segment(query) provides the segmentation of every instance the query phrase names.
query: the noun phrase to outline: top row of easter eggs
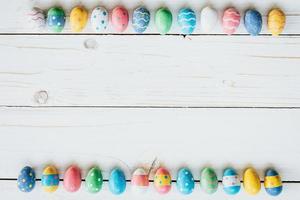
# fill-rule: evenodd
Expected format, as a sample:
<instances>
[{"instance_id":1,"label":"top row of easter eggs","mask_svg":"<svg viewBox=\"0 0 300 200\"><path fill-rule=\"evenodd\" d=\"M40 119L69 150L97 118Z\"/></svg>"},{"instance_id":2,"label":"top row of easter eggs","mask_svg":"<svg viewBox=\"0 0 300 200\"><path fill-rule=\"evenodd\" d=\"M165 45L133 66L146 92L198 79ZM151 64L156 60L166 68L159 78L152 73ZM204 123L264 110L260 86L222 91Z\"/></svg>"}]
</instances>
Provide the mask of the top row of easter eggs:
<instances>
[{"instance_id":1,"label":"top row of easter eggs","mask_svg":"<svg viewBox=\"0 0 300 200\"><path fill-rule=\"evenodd\" d=\"M100 32L106 30L110 23L116 32L123 32L127 29L129 22L129 14L128 10L121 6L115 7L110 13L105 7L96 7L92 12L90 16L87 10L81 6L76 6L71 10L70 17L70 25L73 32L82 32L90 19L91 25L95 32ZM40 8L33 8L29 15L31 23L32 22L40 28L44 28L47 26L50 31L56 32L60 32L64 29L66 22L66 13L61 7L53 7L48 10L47 15ZM197 14L191 8L185 7L180 9L177 15L177 23L180 28L182 34L188 35L193 33L197 25ZM224 33L229 35L234 34L240 25L241 19L241 14L235 7L226 8L223 13L221 22ZM255 36L260 34L263 24L262 15L256 9L249 9L245 12L244 19L244 24L245 28L249 34ZM149 25L151 18L150 12L146 7L142 6L134 9L132 16L132 25L134 32L141 33L145 32ZM162 7L157 10L155 14L155 25L159 33L163 35L169 32L173 23L173 17L172 13L168 8ZM286 19L284 12L277 8L271 10L268 14L268 29L271 34L277 37L283 30L285 25ZM218 20L218 12L211 7L208 6L202 9L200 19L201 28L204 32L208 33L214 29Z\"/></svg>"}]
</instances>

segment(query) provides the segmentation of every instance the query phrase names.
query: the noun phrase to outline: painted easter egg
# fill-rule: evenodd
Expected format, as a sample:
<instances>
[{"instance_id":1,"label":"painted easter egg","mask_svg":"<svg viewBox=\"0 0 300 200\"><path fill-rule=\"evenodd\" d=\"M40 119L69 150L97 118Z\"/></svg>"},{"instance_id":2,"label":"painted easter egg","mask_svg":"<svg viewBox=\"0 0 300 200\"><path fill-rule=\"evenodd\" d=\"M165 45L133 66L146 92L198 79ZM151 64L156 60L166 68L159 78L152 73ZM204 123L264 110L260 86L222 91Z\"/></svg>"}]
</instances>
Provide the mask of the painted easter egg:
<instances>
[{"instance_id":1,"label":"painted easter egg","mask_svg":"<svg viewBox=\"0 0 300 200\"><path fill-rule=\"evenodd\" d=\"M259 176L255 170L256 169L250 168L249 168L244 171L243 180L243 185L245 190L248 194L253 195L258 194L261 189L261 184Z\"/></svg>"},{"instance_id":2,"label":"painted easter egg","mask_svg":"<svg viewBox=\"0 0 300 200\"><path fill-rule=\"evenodd\" d=\"M268 23L268 29L272 34L273 36L277 36L283 32L285 25L286 21L286 17L283 11L279 9L273 9L269 12L267 21Z\"/></svg>"},{"instance_id":3,"label":"painted easter egg","mask_svg":"<svg viewBox=\"0 0 300 200\"><path fill-rule=\"evenodd\" d=\"M126 187L126 180L124 172L121 169L117 168L116 168L111 171L109 179L109 188L112 193L116 195L120 195L121 194L125 191Z\"/></svg>"},{"instance_id":4,"label":"painted easter egg","mask_svg":"<svg viewBox=\"0 0 300 200\"><path fill-rule=\"evenodd\" d=\"M59 175L57 169L53 166L47 166L43 171L42 177L41 180L42 186L44 190L45 191L50 193L54 192L58 189L59 183Z\"/></svg>"},{"instance_id":5,"label":"painted easter egg","mask_svg":"<svg viewBox=\"0 0 300 200\"><path fill-rule=\"evenodd\" d=\"M226 193L230 195L234 195L238 193L239 192L241 187L240 180L239 176L235 169L231 168L226 168L223 173L222 184L223 184L223 188L225 192Z\"/></svg>"},{"instance_id":6,"label":"painted easter egg","mask_svg":"<svg viewBox=\"0 0 300 200\"><path fill-rule=\"evenodd\" d=\"M159 32L159 33L163 35L168 33L171 28L173 19L172 14L170 10L166 8L161 8L157 10L155 16L155 22L157 29Z\"/></svg>"},{"instance_id":7,"label":"painted easter egg","mask_svg":"<svg viewBox=\"0 0 300 200\"><path fill-rule=\"evenodd\" d=\"M262 25L262 16L258 11L253 9L250 9L246 11L244 18L244 24L247 31L250 35L255 36L259 35L260 31L261 33Z\"/></svg>"},{"instance_id":8,"label":"painted easter egg","mask_svg":"<svg viewBox=\"0 0 300 200\"><path fill-rule=\"evenodd\" d=\"M76 166L72 165L66 171L64 175L64 179L63 184L66 191L71 192L75 192L79 190L81 186L81 173L80 169Z\"/></svg>"},{"instance_id":9,"label":"painted easter egg","mask_svg":"<svg viewBox=\"0 0 300 200\"><path fill-rule=\"evenodd\" d=\"M215 172L212 168L205 168L201 171L200 180L200 185L204 192L206 192L208 194L212 194L216 192L218 187L218 180L217 176Z\"/></svg>"},{"instance_id":10,"label":"painted easter egg","mask_svg":"<svg viewBox=\"0 0 300 200\"><path fill-rule=\"evenodd\" d=\"M129 18L128 11L123 7L119 6L115 8L114 8L111 15L111 21L113 26L116 31L121 32L125 31L128 25Z\"/></svg>"},{"instance_id":11,"label":"painted easter egg","mask_svg":"<svg viewBox=\"0 0 300 200\"><path fill-rule=\"evenodd\" d=\"M218 19L218 15L217 11L209 6L208 6L204 8L203 8L201 12L200 21L202 30L206 33L207 33L213 30L217 23Z\"/></svg>"},{"instance_id":12,"label":"painted easter egg","mask_svg":"<svg viewBox=\"0 0 300 200\"><path fill-rule=\"evenodd\" d=\"M178 171L177 178L177 183L176 181L177 188L181 193L186 195L192 193L195 185L193 176L191 172L188 168L182 168Z\"/></svg>"},{"instance_id":13,"label":"painted easter egg","mask_svg":"<svg viewBox=\"0 0 300 200\"><path fill-rule=\"evenodd\" d=\"M148 9L144 7L139 7L135 9L133 13L132 23L134 31L138 33L143 33L147 28L149 24L150 20L150 13Z\"/></svg>"},{"instance_id":14,"label":"painted easter egg","mask_svg":"<svg viewBox=\"0 0 300 200\"><path fill-rule=\"evenodd\" d=\"M192 9L188 8L181 8L178 14L177 20L183 34L192 34L195 29L196 25L196 15L194 11Z\"/></svg>"},{"instance_id":15,"label":"painted easter egg","mask_svg":"<svg viewBox=\"0 0 300 200\"><path fill-rule=\"evenodd\" d=\"M47 25L51 31L56 32L61 32L63 29L65 25L66 18L65 13L63 9L59 7L53 7L48 10L47 17Z\"/></svg>"},{"instance_id":16,"label":"painted easter egg","mask_svg":"<svg viewBox=\"0 0 300 200\"><path fill-rule=\"evenodd\" d=\"M281 178L277 171L273 169L267 169L265 172L264 184L266 192L270 195L273 196L277 196L281 193L283 188Z\"/></svg>"},{"instance_id":17,"label":"painted easter egg","mask_svg":"<svg viewBox=\"0 0 300 200\"><path fill-rule=\"evenodd\" d=\"M103 183L103 178L101 170L97 167L94 167L90 169L86 177L85 181L86 187L88 191L88 192L93 193L97 193L101 190Z\"/></svg>"},{"instance_id":18,"label":"painted easter egg","mask_svg":"<svg viewBox=\"0 0 300 200\"><path fill-rule=\"evenodd\" d=\"M74 32L81 32L85 27L88 21L88 11L84 8L80 6L78 6L73 8L70 14L70 20L71 30Z\"/></svg>"},{"instance_id":19,"label":"painted easter egg","mask_svg":"<svg viewBox=\"0 0 300 200\"><path fill-rule=\"evenodd\" d=\"M92 28L93 28L95 32L99 32L107 29L109 22L109 14L107 10L103 7L95 7L91 14L91 20Z\"/></svg>"},{"instance_id":20,"label":"painted easter egg","mask_svg":"<svg viewBox=\"0 0 300 200\"><path fill-rule=\"evenodd\" d=\"M34 171L31 167L27 166L23 168L20 173L17 180L17 184L20 191L25 192L30 192L34 189L36 180L35 172Z\"/></svg>"},{"instance_id":21,"label":"painted easter egg","mask_svg":"<svg viewBox=\"0 0 300 200\"><path fill-rule=\"evenodd\" d=\"M42 9L35 7L34 6L27 14L28 20L28 24L29 24L31 29L38 31L39 31L43 30L46 26L46 17L45 13Z\"/></svg>"},{"instance_id":22,"label":"painted easter egg","mask_svg":"<svg viewBox=\"0 0 300 200\"><path fill-rule=\"evenodd\" d=\"M229 35L233 34L236 31L240 24L240 19L241 17L239 11L234 8L229 8L224 11L224 12L222 20L222 24L224 33L228 34Z\"/></svg>"},{"instance_id":23,"label":"painted easter egg","mask_svg":"<svg viewBox=\"0 0 300 200\"><path fill-rule=\"evenodd\" d=\"M132 190L136 193L145 193L147 190L149 186L149 178L147 172L142 168L137 168L133 173L131 181Z\"/></svg>"},{"instance_id":24,"label":"painted easter egg","mask_svg":"<svg viewBox=\"0 0 300 200\"><path fill-rule=\"evenodd\" d=\"M160 194L164 194L168 193L171 189L171 187L172 181L171 176L168 170L162 167L161 167L159 168L158 168L155 174L154 179L154 185L156 189Z\"/></svg>"}]
</instances>

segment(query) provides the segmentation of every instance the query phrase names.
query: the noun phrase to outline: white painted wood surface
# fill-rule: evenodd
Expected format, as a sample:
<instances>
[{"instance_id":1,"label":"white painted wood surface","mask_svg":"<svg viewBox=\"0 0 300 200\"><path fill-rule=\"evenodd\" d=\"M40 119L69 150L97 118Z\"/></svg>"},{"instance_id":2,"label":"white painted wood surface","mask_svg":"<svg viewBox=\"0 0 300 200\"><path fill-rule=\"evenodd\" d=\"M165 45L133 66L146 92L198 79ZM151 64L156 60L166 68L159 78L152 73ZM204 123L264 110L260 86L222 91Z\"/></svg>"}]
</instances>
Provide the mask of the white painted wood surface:
<instances>
[{"instance_id":1,"label":"white painted wood surface","mask_svg":"<svg viewBox=\"0 0 300 200\"><path fill-rule=\"evenodd\" d=\"M236 6L242 13L249 7L255 7L264 14L264 22L268 9L277 6L281 8L287 13L287 25L283 35L277 39L268 35L264 26L263 36L253 38L245 35L244 26L240 27L236 35L230 37L222 35L220 25L210 34L204 35L198 27L195 35L186 38L176 35L178 29L174 25L170 36L158 36L152 23L146 35L135 35L130 28L122 35L117 35L111 30L105 33L110 35L93 34L89 27L81 34L70 34L68 26L64 34L50 35L46 32L37 33L27 27L24 17L27 8L33 5L46 9L55 4L50 0L37 1L18 0L10 0L0 7L0 159L0 199L7 199L158 199L204 199L219 200L228 198L220 188L216 195L209 196L201 192L198 183L195 191L191 196L183 197L174 187L171 193L165 196L158 195L153 189L145 196L133 196L129 189L122 197L114 197L107 189L107 182L103 191L97 195L91 195L86 192L84 187L76 194L66 193L61 186L57 193L50 195L43 192L39 183L32 194L23 194L17 190L15 179L23 165L32 165L37 170L39 179L43 167L47 164L57 164L62 175L65 168L72 163L78 164L85 174L90 166L97 164L104 170L105 179L113 167L118 166L124 169L128 180L134 168L141 165L149 167L154 159L171 170L174 180L179 167L189 166L198 180L201 167L212 166L217 170L220 179L223 168L232 165L241 172L247 166L255 166L262 177L265 168L272 166L278 169L285 183L283 195L276 199L293 200L299 196L300 182L299 160L300 150L299 132L300 128L300 1L290 0L242 0L238 1L220 0L213 0L209 3L220 11L230 5ZM174 14L182 6L189 5L198 12L208 3L195 0L146 0L142 2L153 11L163 5L170 7ZM90 9L96 6L100 2L93 0L78 1L68 0L55 1L68 10L79 3ZM136 0L111 1L103 0L100 4L110 9L119 4L125 5L131 12L141 2ZM232 199L272 199L262 190L255 198L242 193Z\"/></svg>"}]
</instances>

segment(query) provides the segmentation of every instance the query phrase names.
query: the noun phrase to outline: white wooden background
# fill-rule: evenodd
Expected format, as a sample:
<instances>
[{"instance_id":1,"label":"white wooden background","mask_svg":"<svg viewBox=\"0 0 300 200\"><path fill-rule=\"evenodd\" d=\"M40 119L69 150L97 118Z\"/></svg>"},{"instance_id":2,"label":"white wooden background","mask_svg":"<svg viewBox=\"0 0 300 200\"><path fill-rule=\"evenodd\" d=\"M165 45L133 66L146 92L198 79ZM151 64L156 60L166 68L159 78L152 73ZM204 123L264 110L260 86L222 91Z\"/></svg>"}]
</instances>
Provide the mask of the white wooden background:
<instances>
[{"instance_id":1,"label":"white wooden background","mask_svg":"<svg viewBox=\"0 0 300 200\"><path fill-rule=\"evenodd\" d=\"M109 30L104 34L94 34L89 27L81 34L73 34L69 32L69 26L63 34L37 33L29 28L24 17L27 9L33 5L46 9L56 3L68 10L80 3L91 9L100 3L96 0L38 0L34 1L22 0L11 0L2 3L0 10L0 175L0 199L7 199L142 199L204 199L219 200L228 198L220 188L216 194L209 196L203 193L198 183L193 194L189 196L180 195L174 185L172 192L164 197L158 194L152 189L146 196L134 196L130 191L130 185L124 195L116 197L109 192L105 183L105 190L96 195L87 194L84 187L76 194L66 193L62 187L55 193L50 195L43 192L39 181L35 190L29 194L20 193L17 189L15 180L22 166L31 165L36 169L39 179L43 168L46 164L56 164L61 173L71 164L78 164L85 174L90 166L97 164L104 170L106 180L111 169L116 166L123 168L129 181L131 172L138 166L149 167L154 160L171 170L175 180L177 170L183 166L188 166L193 170L195 178L199 179L200 169L206 166L212 166L217 170L220 180L223 169L228 166L235 167L241 171L249 165L257 168L262 178L264 169L271 166L277 168L285 182L283 195L275 199L293 200L299 196L300 186L300 44L300 1L292 0L213 0L209 1L187 0L122 0L103 0L100 4L110 9L119 4L126 6L131 11L142 2L153 11L163 5L170 7L175 14L183 5L189 5L199 13L202 8L209 3L220 11L230 5L234 5L242 12L251 7L255 7L264 14L264 22L268 10L275 5L282 8L287 15L287 23L285 31L280 38L270 37L264 26L262 36L253 38L246 34L242 25L236 35L229 37L222 34L220 25L210 34L203 34L199 28L194 35L185 38L177 34L178 30L175 25L169 36L158 36L152 23L146 35L135 35L130 27L122 36ZM243 191L233 199L272 199L263 189L260 194L254 197L246 195Z\"/></svg>"}]
</instances>

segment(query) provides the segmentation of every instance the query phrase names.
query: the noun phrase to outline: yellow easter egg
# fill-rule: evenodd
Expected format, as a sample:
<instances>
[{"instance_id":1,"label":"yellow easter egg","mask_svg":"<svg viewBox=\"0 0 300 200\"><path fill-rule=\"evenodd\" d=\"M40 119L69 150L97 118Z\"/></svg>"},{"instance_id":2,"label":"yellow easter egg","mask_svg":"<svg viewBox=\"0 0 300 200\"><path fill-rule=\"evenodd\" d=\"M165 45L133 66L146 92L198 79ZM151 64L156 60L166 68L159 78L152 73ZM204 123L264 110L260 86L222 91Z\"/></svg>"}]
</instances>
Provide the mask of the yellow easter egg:
<instances>
[{"instance_id":1,"label":"yellow easter egg","mask_svg":"<svg viewBox=\"0 0 300 200\"><path fill-rule=\"evenodd\" d=\"M74 8L73 8L70 14L70 18L71 30L74 32L81 32L85 27L88 21L88 12L85 8L78 6Z\"/></svg>"},{"instance_id":2,"label":"yellow easter egg","mask_svg":"<svg viewBox=\"0 0 300 200\"><path fill-rule=\"evenodd\" d=\"M243 180L243 185L245 190L248 194L253 195L258 194L261 189L261 184L260 179L256 171L252 168L249 168L244 171Z\"/></svg>"},{"instance_id":3,"label":"yellow easter egg","mask_svg":"<svg viewBox=\"0 0 300 200\"><path fill-rule=\"evenodd\" d=\"M269 12L268 17L268 29L272 34L273 36L277 36L283 32L285 25L286 21L286 17L283 11L279 9L273 9Z\"/></svg>"},{"instance_id":4,"label":"yellow easter egg","mask_svg":"<svg viewBox=\"0 0 300 200\"><path fill-rule=\"evenodd\" d=\"M58 189L59 181L59 175L57 169L53 166L48 166L43 170L42 179L41 177L42 186L44 190L44 191L49 192L51 193L56 191Z\"/></svg>"}]
</instances>

